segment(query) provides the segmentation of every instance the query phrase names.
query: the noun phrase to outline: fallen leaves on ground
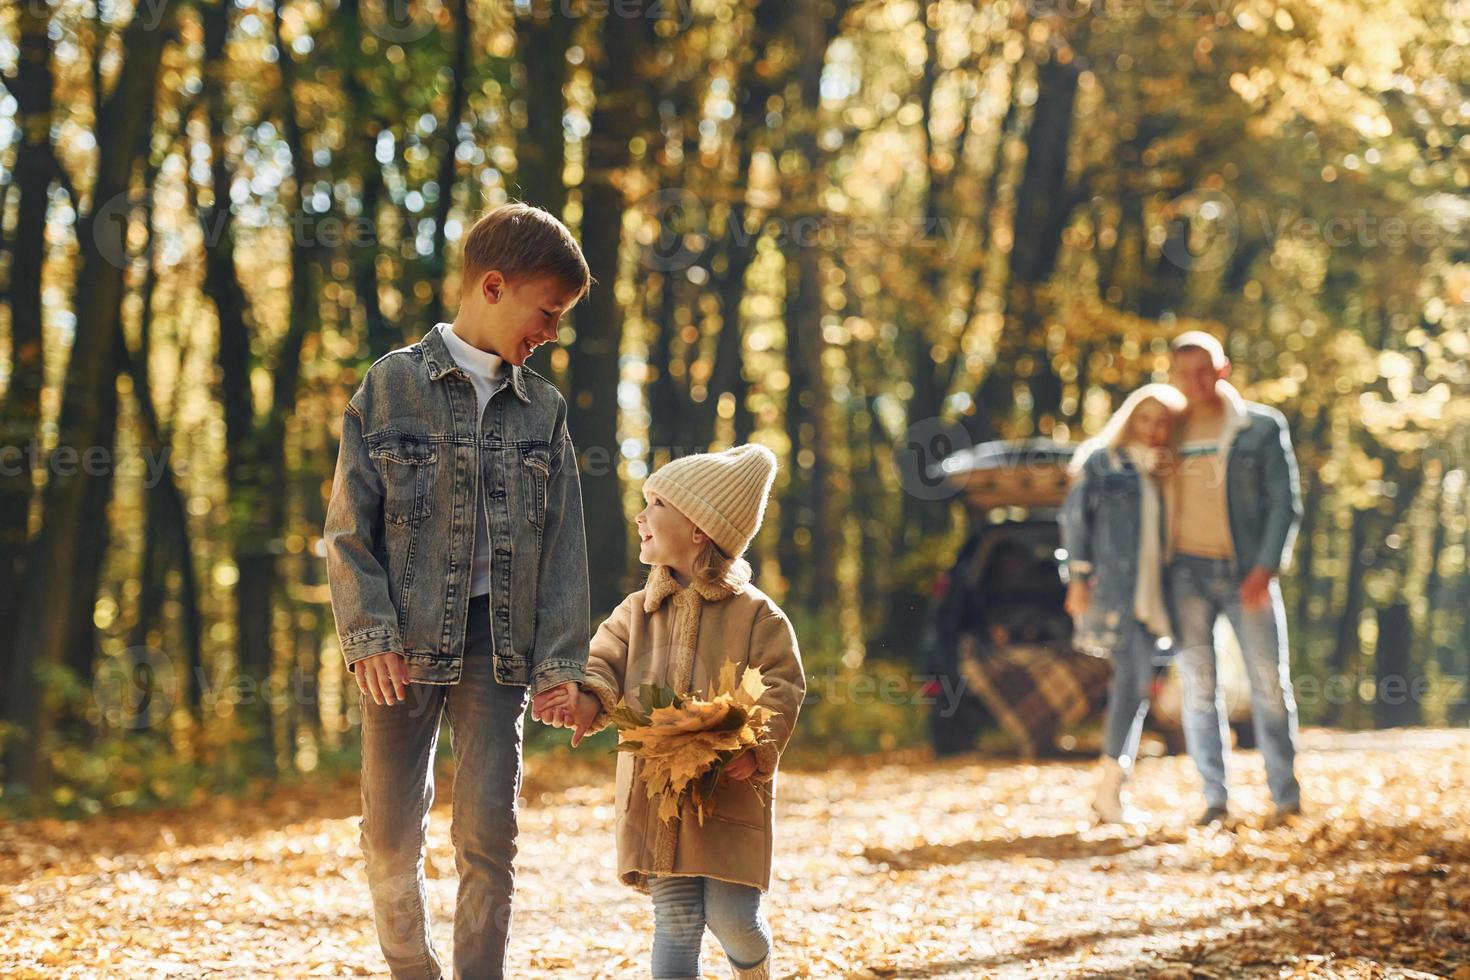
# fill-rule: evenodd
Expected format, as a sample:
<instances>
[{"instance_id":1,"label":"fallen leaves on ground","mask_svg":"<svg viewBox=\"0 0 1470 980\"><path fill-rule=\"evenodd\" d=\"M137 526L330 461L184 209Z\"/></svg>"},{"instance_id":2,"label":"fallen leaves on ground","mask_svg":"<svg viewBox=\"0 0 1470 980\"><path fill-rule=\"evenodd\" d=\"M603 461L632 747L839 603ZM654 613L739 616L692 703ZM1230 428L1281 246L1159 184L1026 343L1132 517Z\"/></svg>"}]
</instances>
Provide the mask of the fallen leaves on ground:
<instances>
[{"instance_id":1,"label":"fallen leaves on ground","mask_svg":"<svg viewBox=\"0 0 1470 980\"><path fill-rule=\"evenodd\" d=\"M782 772L778 797L776 875L766 905L776 938L777 977L1032 977L1444 976L1470 978L1470 732L1408 730L1383 733L1305 732L1298 765L1307 811L1293 826L1265 829L1270 806L1257 753L1235 755L1233 827L1196 829L1197 779L1184 757L1143 760L1133 785L1135 804L1153 814L1146 826L1098 828L1086 816L1092 769L1084 762L1024 764L979 756L936 762L917 754L836 763L822 770ZM38 820L0 829L0 975L18 978L387 976L376 946L359 844L357 784L346 781L282 791L263 804L218 800L199 808L68 821ZM602 753L529 759L521 829L510 973L513 977L646 977L653 916L648 898L614 881L612 759ZM449 965L456 874L449 832L450 781L442 776L430 822L426 864L436 948ZM729 976L715 939L706 936L705 976Z\"/></svg>"}]
</instances>

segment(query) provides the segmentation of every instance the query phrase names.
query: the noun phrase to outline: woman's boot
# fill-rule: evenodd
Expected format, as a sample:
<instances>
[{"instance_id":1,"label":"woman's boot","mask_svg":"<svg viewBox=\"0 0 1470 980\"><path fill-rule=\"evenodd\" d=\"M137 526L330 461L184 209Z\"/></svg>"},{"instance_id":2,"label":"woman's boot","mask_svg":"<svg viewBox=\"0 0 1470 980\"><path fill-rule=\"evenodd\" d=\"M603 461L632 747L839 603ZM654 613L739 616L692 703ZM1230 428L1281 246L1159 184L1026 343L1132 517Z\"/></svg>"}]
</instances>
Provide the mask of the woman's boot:
<instances>
[{"instance_id":1,"label":"woman's boot","mask_svg":"<svg viewBox=\"0 0 1470 980\"><path fill-rule=\"evenodd\" d=\"M1126 821L1127 815L1122 799L1122 788L1129 774L1123 767L1118 760L1104 755L1098 762L1096 790L1091 806L1100 823L1121 823Z\"/></svg>"},{"instance_id":2,"label":"woman's boot","mask_svg":"<svg viewBox=\"0 0 1470 980\"><path fill-rule=\"evenodd\" d=\"M761 962L753 966L744 968L737 966L732 960L730 964L734 980L770 980L770 966L771 958L769 954Z\"/></svg>"}]
</instances>

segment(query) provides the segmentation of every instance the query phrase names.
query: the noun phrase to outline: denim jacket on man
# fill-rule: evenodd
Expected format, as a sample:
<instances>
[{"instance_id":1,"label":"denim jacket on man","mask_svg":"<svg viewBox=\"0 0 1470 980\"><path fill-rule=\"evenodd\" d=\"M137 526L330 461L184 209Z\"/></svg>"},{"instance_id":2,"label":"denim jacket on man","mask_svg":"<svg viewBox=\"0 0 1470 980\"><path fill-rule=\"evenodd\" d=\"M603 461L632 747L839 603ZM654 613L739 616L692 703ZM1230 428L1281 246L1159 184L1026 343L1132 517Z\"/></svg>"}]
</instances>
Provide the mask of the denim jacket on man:
<instances>
[{"instance_id":1,"label":"denim jacket on man","mask_svg":"<svg viewBox=\"0 0 1470 980\"><path fill-rule=\"evenodd\" d=\"M1276 408L1245 400L1229 381L1217 381L1217 390L1225 405L1225 423L1220 439L1220 452L1225 459L1226 503L1236 574L1242 578L1256 567L1278 574L1288 567L1303 512L1297 463L1292 446L1288 421Z\"/></svg>"},{"instance_id":2,"label":"denim jacket on man","mask_svg":"<svg viewBox=\"0 0 1470 980\"><path fill-rule=\"evenodd\" d=\"M411 682L451 685L461 678L476 529L476 495L483 495L491 541L490 613L495 677L503 685L530 685L532 695L584 675L590 640L590 605L585 533L577 459L566 426L566 401L551 383L528 368L510 365L480 416L474 384L453 359L437 329L431 328L419 342L381 357L370 368L347 406L324 534L331 596L341 648L349 670L361 659L388 651L403 654Z\"/></svg>"}]
</instances>

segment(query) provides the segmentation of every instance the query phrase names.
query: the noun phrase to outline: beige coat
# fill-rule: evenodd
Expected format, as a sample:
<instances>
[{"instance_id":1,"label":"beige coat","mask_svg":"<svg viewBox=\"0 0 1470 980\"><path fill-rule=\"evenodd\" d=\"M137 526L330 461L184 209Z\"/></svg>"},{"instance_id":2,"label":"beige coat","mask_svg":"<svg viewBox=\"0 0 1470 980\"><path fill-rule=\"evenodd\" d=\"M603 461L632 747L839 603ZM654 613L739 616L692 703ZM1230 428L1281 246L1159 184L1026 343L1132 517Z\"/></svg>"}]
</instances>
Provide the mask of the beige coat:
<instances>
[{"instance_id":1,"label":"beige coat","mask_svg":"<svg viewBox=\"0 0 1470 980\"><path fill-rule=\"evenodd\" d=\"M665 565L653 568L644 589L629 595L600 627L591 643L585 687L599 698L603 709L591 731L607 727L609 712L625 694L636 704L636 690L644 683L661 683L684 695L706 693L727 660L760 668L768 686L759 703L775 711L769 738L756 746L757 770L751 780L739 781L722 777L702 827L688 802L673 823L658 821L656 801L650 801L636 771L637 759L620 752L616 771L616 832L619 879L646 892L648 875L701 875L768 890L771 870L777 764L790 736L805 694L805 680L796 637L788 619L775 602L751 584L738 590L699 583L681 588Z\"/></svg>"}]
</instances>

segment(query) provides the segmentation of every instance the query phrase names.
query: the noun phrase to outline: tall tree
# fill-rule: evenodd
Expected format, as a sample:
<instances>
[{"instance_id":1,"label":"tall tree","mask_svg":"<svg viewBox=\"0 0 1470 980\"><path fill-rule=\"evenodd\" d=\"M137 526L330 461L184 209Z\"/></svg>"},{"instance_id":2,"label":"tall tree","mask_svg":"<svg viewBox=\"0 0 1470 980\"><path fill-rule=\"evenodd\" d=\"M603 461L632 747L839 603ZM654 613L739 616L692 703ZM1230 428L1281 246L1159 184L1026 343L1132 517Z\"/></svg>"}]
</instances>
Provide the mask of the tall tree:
<instances>
[{"instance_id":1,"label":"tall tree","mask_svg":"<svg viewBox=\"0 0 1470 980\"><path fill-rule=\"evenodd\" d=\"M51 5L27 3L18 5L19 39L16 75L5 82L16 101L16 124L19 131L13 182L18 199L13 240L23 247L11 248L7 293L10 307L10 383L0 409L0 449L7 454L7 465L0 470L0 684L10 687L25 683L16 672L15 629L19 619L20 586L29 545L34 460L44 383L42 275L46 252L44 232L51 184L60 171L51 142L53 107L52 43L50 37Z\"/></svg>"},{"instance_id":2,"label":"tall tree","mask_svg":"<svg viewBox=\"0 0 1470 980\"><path fill-rule=\"evenodd\" d=\"M601 20L602 31L593 70L594 105L585 150L585 177L581 190L583 210L581 239L595 285L575 317L576 340L569 350L569 430L580 455L586 460L582 475L589 558L600 567L624 569L627 561L627 529L617 467L620 455L617 435L619 359L625 314L615 292L620 270L623 218L627 203L623 184L630 161L629 142L644 129L642 63L654 42L656 18L619 15L609 10ZM611 576L592 576L592 609L612 608L628 590Z\"/></svg>"},{"instance_id":3,"label":"tall tree","mask_svg":"<svg viewBox=\"0 0 1470 980\"><path fill-rule=\"evenodd\" d=\"M116 382L116 325L124 290L126 222L117 220L117 203L126 199L139 131L151 128L158 74L165 45L175 28L176 6L168 4L155 20L138 10L123 35L121 68L96 125L97 162L88 211L79 224L80 262L74 292L75 327L59 421L58 450L81 454L98 445L107 421L101 416ZM32 679L36 668L62 663L71 623L88 597L78 597L72 587L90 477L71 467L55 467L43 492L42 526L29 563L10 683L5 684L5 716L30 736L8 743L5 755L8 778L27 784L40 795L49 791L51 774L46 762L54 706L47 696L37 697Z\"/></svg>"},{"instance_id":4,"label":"tall tree","mask_svg":"<svg viewBox=\"0 0 1470 980\"><path fill-rule=\"evenodd\" d=\"M517 11L515 23L521 95L526 108L526 125L516 145L516 183L522 200L562 217L567 194L563 176L566 152L564 125L566 98L564 92L568 71L567 55L576 22L568 5L558 0L533 0L525 12Z\"/></svg>"}]
</instances>

